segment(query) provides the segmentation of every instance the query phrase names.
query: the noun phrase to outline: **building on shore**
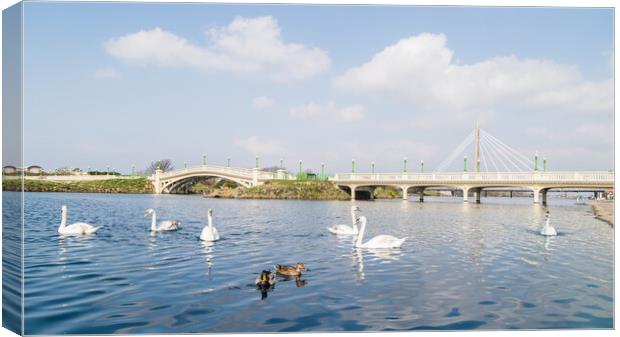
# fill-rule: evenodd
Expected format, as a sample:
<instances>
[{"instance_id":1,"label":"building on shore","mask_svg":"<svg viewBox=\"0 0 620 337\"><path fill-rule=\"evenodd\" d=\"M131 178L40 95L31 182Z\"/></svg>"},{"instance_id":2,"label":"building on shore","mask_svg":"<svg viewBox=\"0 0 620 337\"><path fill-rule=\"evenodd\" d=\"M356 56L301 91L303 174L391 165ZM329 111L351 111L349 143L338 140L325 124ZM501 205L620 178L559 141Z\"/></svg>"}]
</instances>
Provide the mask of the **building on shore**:
<instances>
[{"instance_id":1,"label":"building on shore","mask_svg":"<svg viewBox=\"0 0 620 337\"><path fill-rule=\"evenodd\" d=\"M42 167L37 165L33 165L26 167L17 167L9 165L3 167L3 174L15 174L19 173L32 174L39 174L43 173L43 169Z\"/></svg>"},{"instance_id":2,"label":"building on shore","mask_svg":"<svg viewBox=\"0 0 620 337\"><path fill-rule=\"evenodd\" d=\"M9 165L3 167L3 174L14 174L18 172L18 171L17 167Z\"/></svg>"}]
</instances>

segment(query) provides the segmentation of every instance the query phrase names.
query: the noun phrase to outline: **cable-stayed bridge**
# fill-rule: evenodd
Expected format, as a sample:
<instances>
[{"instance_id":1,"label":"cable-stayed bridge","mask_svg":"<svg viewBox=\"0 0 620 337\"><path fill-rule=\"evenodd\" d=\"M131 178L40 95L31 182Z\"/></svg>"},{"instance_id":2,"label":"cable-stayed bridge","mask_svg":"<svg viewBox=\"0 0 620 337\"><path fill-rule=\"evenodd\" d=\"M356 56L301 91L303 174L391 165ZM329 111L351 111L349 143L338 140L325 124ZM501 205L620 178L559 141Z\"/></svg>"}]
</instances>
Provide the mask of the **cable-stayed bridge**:
<instances>
[{"instance_id":1,"label":"cable-stayed bridge","mask_svg":"<svg viewBox=\"0 0 620 337\"><path fill-rule=\"evenodd\" d=\"M401 189L403 198L407 199L411 192L418 193L422 202L424 189L441 189L462 190L463 201L469 201L470 194L479 203L483 189L528 190L532 192L534 203L546 203L548 190L557 189L595 189L614 188L614 171L548 171L545 158L540 162L537 154L531 160L489 133L476 127L433 172L424 172L424 163L420 162L420 172L410 172L407 167L407 160L404 159L402 172L392 173L377 173L373 170L369 173L355 172L354 164L350 173L338 173L329 178L330 182L351 194L351 200L355 200L357 192L370 192L379 187L389 187ZM156 193L174 193L185 188L206 177L215 177L232 181L246 187L256 186L271 180L280 179L290 180L297 178L281 168L276 172L269 172L258 169L258 157L257 166L252 169L203 165L175 170L164 173L158 170L151 178ZM473 161L465 154L473 152Z\"/></svg>"}]
</instances>

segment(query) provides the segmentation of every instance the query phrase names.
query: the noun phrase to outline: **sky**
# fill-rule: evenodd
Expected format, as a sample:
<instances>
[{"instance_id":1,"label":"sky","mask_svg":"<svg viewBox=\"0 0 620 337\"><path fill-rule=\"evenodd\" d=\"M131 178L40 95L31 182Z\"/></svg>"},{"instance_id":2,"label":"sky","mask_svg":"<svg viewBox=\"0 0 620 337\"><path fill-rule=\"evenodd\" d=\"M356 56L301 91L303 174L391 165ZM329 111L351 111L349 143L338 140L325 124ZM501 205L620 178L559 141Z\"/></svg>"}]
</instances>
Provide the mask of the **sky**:
<instances>
[{"instance_id":1,"label":"sky","mask_svg":"<svg viewBox=\"0 0 620 337\"><path fill-rule=\"evenodd\" d=\"M303 168L317 171L323 161L328 172L349 172L354 158L358 171L369 171L372 161L380 172L399 172L406 156L413 172L422 159L428 172L438 167L477 125L530 159L536 153L548 160L548 170L613 170L613 13L612 9L366 6L103 3L28 3L24 7L24 163L51 169L63 166L103 169L109 167L128 173L134 163L139 171L156 159L171 158L176 167L201 164L205 153L209 164L224 165L229 156L233 166L253 167L257 155L262 167L277 165L281 157L291 171L303 160ZM461 154L449 170L462 170ZM469 148L462 155L474 156Z\"/></svg>"}]
</instances>

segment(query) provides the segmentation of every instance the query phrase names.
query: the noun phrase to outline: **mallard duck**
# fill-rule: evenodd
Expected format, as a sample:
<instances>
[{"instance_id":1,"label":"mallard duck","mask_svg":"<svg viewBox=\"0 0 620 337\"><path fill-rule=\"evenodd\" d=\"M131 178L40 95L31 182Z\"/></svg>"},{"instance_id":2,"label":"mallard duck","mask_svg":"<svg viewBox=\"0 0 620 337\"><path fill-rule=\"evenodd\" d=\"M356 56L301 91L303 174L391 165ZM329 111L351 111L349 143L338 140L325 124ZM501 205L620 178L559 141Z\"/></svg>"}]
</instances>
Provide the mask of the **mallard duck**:
<instances>
[{"instance_id":1,"label":"mallard duck","mask_svg":"<svg viewBox=\"0 0 620 337\"><path fill-rule=\"evenodd\" d=\"M300 276L302 270L307 270L304 264L305 263L297 263L297 266L283 265L276 264L275 267L276 273L283 275L292 276Z\"/></svg>"},{"instance_id":2,"label":"mallard duck","mask_svg":"<svg viewBox=\"0 0 620 337\"><path fill-rule=\"evenodd\" d=\"M255 283L258 287L263 288L268 288L274 285L275 285L276 281L275 276L271 271L263 270L260 275L256 277Z\"/></svg>"}]
</instances>

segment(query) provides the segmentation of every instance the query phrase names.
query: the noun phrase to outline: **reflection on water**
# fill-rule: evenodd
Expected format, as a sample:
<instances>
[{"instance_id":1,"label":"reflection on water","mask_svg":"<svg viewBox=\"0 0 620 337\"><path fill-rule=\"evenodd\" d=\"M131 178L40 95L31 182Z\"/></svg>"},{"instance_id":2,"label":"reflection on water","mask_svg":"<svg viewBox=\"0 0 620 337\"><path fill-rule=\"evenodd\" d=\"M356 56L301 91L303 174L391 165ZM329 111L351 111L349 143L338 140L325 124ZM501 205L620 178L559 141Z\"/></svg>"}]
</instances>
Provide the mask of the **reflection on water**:
<instances>
[{"instance_id":1,"label":"reflection on water","mask_svg":"<svg viewBox=\"0 0 620 337\"><path fill-rule=\"evenodd\" d=\"M207 265L208 267L208 271L207 275L210 280L211 278L211 270L213 266L213 252L215 244L214 242L208 241L201 241L201 243L204 248L204 255L206 258Z\"/></svg>"},{"instance_id":2,"label":"reflection on water","mask_svg":"<svg viewBox=\"0 0 620 337\"><path fill-rule=\"evenodd\" d=\"M359 202L369 220L367 230L369 237L380 234L410 237L400 249L354 249L354 238L331 235L324 228L349 216L350 202L242 200L207 199L193 196L178 196L28 193L25 199L25 304L26 334L182 333L195 332L346 331L432 329L479 329L610 328L613 324L613 228L593 218L590 207L552 199L548 208L531 204L531 199L483 199L482 205L463 203L460 198L434 200L427 196L424 204L402 200ZM304 261L310 270L297 278L279 278L276 286L256 294L255 275L277 263L286 263ZM67 203L76 219L104 226L92 237L60 237L56 231L60 220L57 209ZM162 217L179 219L185 226L177 232L151 234L142 214L146 208L154 208ZM217 211L221 241L208 243L198 240L208 207ZM550 210L558 237L539 236L546 208ZM5 191L3 203L19 196Z\"/></svg>"}]
</instances>

